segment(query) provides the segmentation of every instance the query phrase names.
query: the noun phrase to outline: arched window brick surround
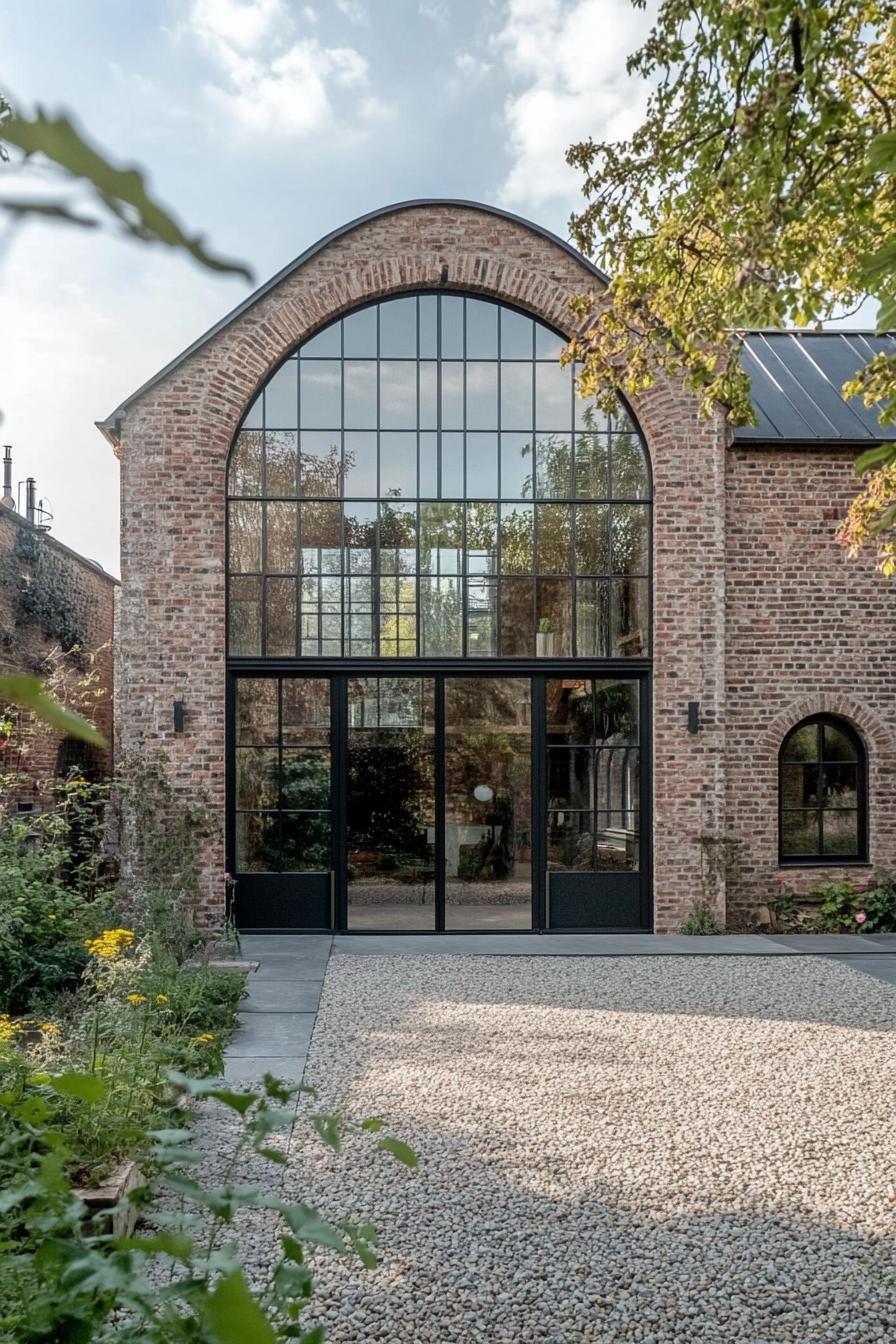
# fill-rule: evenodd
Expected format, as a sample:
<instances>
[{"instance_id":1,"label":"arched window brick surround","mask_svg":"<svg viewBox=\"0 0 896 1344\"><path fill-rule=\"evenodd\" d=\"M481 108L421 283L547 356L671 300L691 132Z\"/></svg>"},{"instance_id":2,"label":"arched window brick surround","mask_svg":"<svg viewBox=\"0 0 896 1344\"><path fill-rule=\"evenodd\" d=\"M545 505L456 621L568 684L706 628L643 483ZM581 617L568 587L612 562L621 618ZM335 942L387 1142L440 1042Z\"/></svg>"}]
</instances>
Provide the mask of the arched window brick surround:
<instances>
[{"instance_id":1,"label":"arched window brick surround","mask_svg":"<svg viewBox=\"0 0 896 1344\"><path fill-rule=\"evenodd\" d=\"M336 236L130 403L122 422L122 577L118 653L118 732L121 751L161 747L169 754L174 784L187 796L205 795L223 826L205 846L200 919L213 925L223 910L225 529L224 512L227 453L241 415L270 371L291 349L325 323L372 298L442 285L510 302L571 335L570 297L600 288L600 277L565 246L522 222L483 208L452 203L419 205L383 212ZM631 405L651 453L656 505L654 553L654 784L655 914L657 930L676 929L695 897L693 875L700 865L700 836L723 830L724 788L724 427L721 415L701 420L695 398L664 377ZM188 732L174 735L170 711L174 698L187 703ZM687 703L700 699L702 730L696 737L687 733ZM725 893L711 893L721 907Z\"/></svg>"}]
</instances>

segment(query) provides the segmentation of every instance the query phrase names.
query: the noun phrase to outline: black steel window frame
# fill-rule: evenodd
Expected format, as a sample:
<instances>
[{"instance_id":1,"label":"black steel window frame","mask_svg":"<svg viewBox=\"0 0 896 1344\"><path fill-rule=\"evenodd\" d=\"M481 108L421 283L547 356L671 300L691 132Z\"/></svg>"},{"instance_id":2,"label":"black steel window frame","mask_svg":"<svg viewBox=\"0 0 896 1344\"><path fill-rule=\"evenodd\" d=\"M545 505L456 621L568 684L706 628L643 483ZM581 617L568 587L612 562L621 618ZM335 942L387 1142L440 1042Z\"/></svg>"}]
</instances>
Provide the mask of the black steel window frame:
<instances>
[{"instance_id":1,"label":"black steel window frame","mask_svg":"<svg viewBox=\"0 0 896 1344\"><path fill-rule=\"evenodd\" d=\"M229 660L226 699L226 785L227 801L225 835L227 872L236 873L235 741L236 737L236 684L240 677L291 677L329 680L331 716L331 855L334 890L334 918L332 929L306 930L363 936L385 934L388 930L348 928L348 895L345 856L347 781L346 775L348 682L355 677L432 677L435 681L435 840L436 892L434 928L402 931L408 937L438 933L465 936L482 930L445 927L444 863L444 681L446 677L531 677L532 922L529 930L514 929L490 931L502 935L563 932L563 928L550 928L547 889L547 825L548 821L546 681L564 677L583 679L619 678L638 682L641 766L639 774L639 879L641 922L636 926L611 932L652 932L653 847L652 830L652 671L648 660L618 660L589 663L578 660L507 659L489 662L445 660L370 659L362 660L331 659L309 665L282 660L276 665L251 660ZM606 927L575 928L575 932L607 933ZM250 932L275 934L283 929L258 927Z\"/></svg>"},{"instance_id":2,"label":"black steel window frame","mask_svg":"<svg viewBox=\"0 0 896 1344\"><path fill-rule=\"evenodd\" d=\"M295 588L293 656L304 666L335 656L352 657L345 624L352 614L346 603L346 585L352 580L345 530L345 506L359 503L377 510L371 569L371 637L376 647L380 641L379 580L387 576L378 570L383 508L413 509L417 559L415 570L414 653L401 656L407 664L421 660L421 580L432 577L456 577L460 599L461 653L455 655L461 663L474 658L477 666L492 658L510 656L501 652L501 587L507 580L522 579L530 583L533 631L539 623L539 593L543 585L557 580L568 584L570 654L566 655L591 661L604 658L590 649L578 654L576 645L585 632L579 630L578 612L580 584L604 585L595 589L595 605L599 593L607 599L606 628L612 642L612 602L616 586L629 579L643 586L646 608L644 625L646 648L640 656L649 657L653 638L653 489L650 456L634 415L620 397L620 409L631 424L618 432L631 433L640 446L645 474L644 495L614 495L612 459L615 430L577 427L576 407L581 404L571 379L569 421L565 428L537 430L537 367L556 362L537 355L538 328L546 329L559 344L566 338L543 319L503 301L460 290L443 289L377 297L321 327L281 360L256 393L251 406L291 358L297 362L296 442L301 447L300 369L303 359L310 362L317 356L297 356L305 346L336 324L370 308L377 309L377 355L366 357L378 366L387 358L380 353L380 305L390 299L408 298L417 300L416 354L394 359L418 367L422 361L433 360L436 370L436 454L437 494L420 495L420 434L420 403L418 379L416 426L404 432L416 435L416 491L413 495L390 497L382 495L382 450L379 408L379 383L377 379L377 411L376 494L356 498L345 486L345 435L344 390L340 391L341 425L338 430L340 458L340 489L331 495L302 496L300 458L297 453L295 494L268 494L264 475L258 495L231 495L228 476L226 535L227 608L226 613L227 645L230 650L232 583L244 577L259 578L260 657L267 661L268 583L292 579ZM533 451L531 494L504 494L501 445L502 426L500 389L498 395L495 431L468 430L466 416L466 387L469 362L480 362L467 354L465 312L462 316L462 353L456 357L462 371L464 406L461 429L442 430L442 331L441 306L443 298L468 299L495 306L497 341L493 362L499 373L503 365L518 362L532 367L531 441L537 452L538 439L558 435L570 438L569 495L543 496L537 490L538 461ZM303 653L302 567L300 554L295 555L295 573L281 574L267 569L266 509L269 504L291 504L297 508L303 503L337 505L342 511L340 538L341 563L339 573L341 622L340 653ZM495 653L481 655L469 653L469 586L471 577L467 524L470 506L493 506L497 517L493 573L483 576L496 586L492 610L495 621ZM460 507L461 535L457 575L431 575L421 571L421 507L431 503ZM628 575L613 570L613 507L641 507L646 521L646 560L644 572ZM230 506L241 503L259 504L261 516L259 540L262 569L256 574L231 573ZM502 573L502 506L509 504L528 506L532 511L532 563L526 575ZM569 566L566 572L543 573L539 570L537 509L555 505L569 511ZM494 433L497 447L495 495L467 497L467 435L475 432ZM605 569L578 573L577 509L594 505L606 510L604 542L608 563ZM577 469L575 450L579 436L590 434L608 447L610 470L606 493L581 495L576 492ZM442 433L458 433L463 441L463 494L442 495ZM501 311L506 309L533 322L531 354L515 358L502 355ZM419 304L429 297L436 301L436 355L421 355ZM345 354L344 328L340 328L339 355L318 357L337 359L341 368L354 356ZM321 601L314 606L319 623L324 619ZM262 419L261 432L277 431ZM390 655L372 654L379 664ZM231 450L238 444L241 425ZM527 435L529 430L506 430ZM528 654L513 657L521 663ZM402 577L396 568L396 585Z\"/></svg>"},{"instance_id":3,"label":"black steel window frame","mask_svg":"<svg viewBox=\"0 0 896 1344\"><path fill-rule=\"evenodd\" d=\"M801 720L788 730L781 743L778 755L778 864L781 868L867 866L869 862L868 760L866 747L861 736L849 722L834 714L816 714ZM825 761L823 743L826 724L846 736L855 748L856 781L857 849L856 854L823 853L825 810L823 804L823 779L825 765L849 763ZM816 804L813 808L786 807L784 803L784 767L789 764L815 765L817 771ZM786 852L784 842L784 814L815 813L818 821L819 852L800 854ZM800 730L812 726L816 728L818 746L815 761L802 762L785 760L785 752L789 742Z\"/></svg>"}]
</instances>

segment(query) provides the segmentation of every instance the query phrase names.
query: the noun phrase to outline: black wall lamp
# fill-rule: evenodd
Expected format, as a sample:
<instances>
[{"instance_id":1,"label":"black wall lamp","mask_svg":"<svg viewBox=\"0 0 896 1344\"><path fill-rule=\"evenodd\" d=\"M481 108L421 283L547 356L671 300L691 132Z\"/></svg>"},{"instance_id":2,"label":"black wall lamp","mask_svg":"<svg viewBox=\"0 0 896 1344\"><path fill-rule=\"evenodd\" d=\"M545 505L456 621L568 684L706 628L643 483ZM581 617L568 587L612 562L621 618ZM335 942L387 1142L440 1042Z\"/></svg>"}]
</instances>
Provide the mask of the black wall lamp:
<instances>
[{"instance_id":1,"label":"black wall lamp","mask_svg":"<svg viewBox=\"0 0 896 1344\"><path fill-rule=\"evenodd\" d=\"M700 705L698 701L690 701L687 705L687 720L688 732L692 734L697 734L700 730L701 726L699 713Z\"/></svg>"},{"instance_id":2,"label":"black wall lamp","mask_svg":"<svg viewBox=\"0 0 896 1344\"><path fill-rule=\"evenodd\" d=\"M185 708L183 700L178 699L173 701L173 721L175 733L183 733L184 729L185 713Z\"/></svg>"}]
</instances>

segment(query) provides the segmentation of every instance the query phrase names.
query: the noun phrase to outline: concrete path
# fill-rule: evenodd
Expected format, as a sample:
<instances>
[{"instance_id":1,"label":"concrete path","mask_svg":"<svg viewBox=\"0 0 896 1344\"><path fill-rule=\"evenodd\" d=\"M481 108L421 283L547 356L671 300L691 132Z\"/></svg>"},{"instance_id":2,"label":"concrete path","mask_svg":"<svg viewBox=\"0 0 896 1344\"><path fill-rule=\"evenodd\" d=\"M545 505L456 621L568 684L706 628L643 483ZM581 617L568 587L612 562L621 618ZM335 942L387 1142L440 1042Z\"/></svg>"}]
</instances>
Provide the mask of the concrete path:
<instances>
[{"instance_id":1,"label":"concrete path","mask_svg":"<svg viewBox=\"0 0 896 1344\"><path fill-rule=\"evenodd\" d=\"M240 1025L227 1050L225 1078L233 1084L256 1080L266 1071L293 1080L302 1079L330 954L342 958L398 955L597 957L664 956L668 957L819 956L847 965L896 987L896 934L870 935L723 935L700 937L677 935L435 935L367 935L361 936L288 934L284 935L246 935L241 939L245 957L260 962L258 971L247 977L247 996L241 1006Z\"/></svg>"}]
</instances>

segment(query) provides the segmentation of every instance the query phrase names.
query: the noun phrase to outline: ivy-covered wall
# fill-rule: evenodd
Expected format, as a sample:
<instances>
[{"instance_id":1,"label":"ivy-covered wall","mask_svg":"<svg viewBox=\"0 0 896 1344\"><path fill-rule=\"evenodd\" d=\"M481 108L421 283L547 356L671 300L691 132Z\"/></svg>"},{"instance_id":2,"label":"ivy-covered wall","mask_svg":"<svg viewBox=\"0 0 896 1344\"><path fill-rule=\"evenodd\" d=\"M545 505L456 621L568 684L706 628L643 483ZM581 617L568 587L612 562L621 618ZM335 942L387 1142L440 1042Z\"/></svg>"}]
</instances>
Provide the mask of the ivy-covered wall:
<instances>
[{"instance_id":1,"label":"ivy-covered wall","mask_svg":"<svg viewBox=\"0 0 896 1344\"><path fill-rule=\"evenodd\" d=\"M112 715L112 639L116 580L102 569L27 522L20 514L0 505L0 669L49 677L55 694L95 720L111 745L99 760L101 769L111 767ZM15 791L21 802L39 800L44 782L55 775L61 742L60 736L34 726L26 714L3 715L4 705L0 709L6 728L0 735L0 776L13 768L23 776Z\"/></svg>"}]
</instances>

